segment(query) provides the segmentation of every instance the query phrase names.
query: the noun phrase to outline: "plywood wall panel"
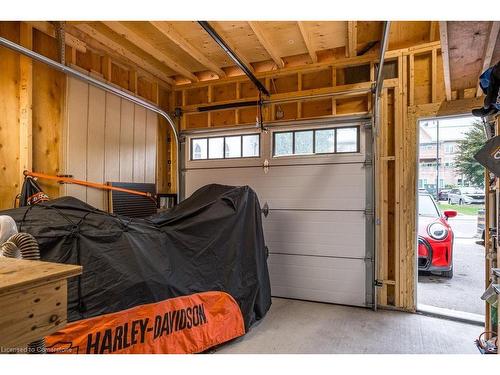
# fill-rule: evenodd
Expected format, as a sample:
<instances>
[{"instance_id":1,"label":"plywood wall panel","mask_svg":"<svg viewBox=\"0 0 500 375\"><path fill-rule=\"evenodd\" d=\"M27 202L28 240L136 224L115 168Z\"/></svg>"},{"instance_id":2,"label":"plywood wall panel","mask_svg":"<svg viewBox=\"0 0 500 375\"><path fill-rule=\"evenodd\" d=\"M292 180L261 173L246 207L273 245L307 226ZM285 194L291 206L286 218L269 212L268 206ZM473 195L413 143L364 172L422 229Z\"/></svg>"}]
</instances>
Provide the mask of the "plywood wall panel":
<instances>
[{"instance_id":1,"label":"plywood wall panel","mask_svg":"<svg viewBox=\"0 0 500 375\"><path fill-rule=\"evenodd\" d=\"M0 48L0 160L0 208L12 208L14 203L15 198L20 189L19 184L19 144L18 111L19 105L17 97L18 87L17 83L19 78L19 56L16 54L4 48ZM19 38L19 31L16 23L0 22L0 35L11 40L18 42Z\"/></svg>"},{"instance_id":2,"label":"plywood wall panel","mask_svg":"<svg viewBox=\"0 0 500 375\"><path fill-rule=\"evenodd\" d=\"M145 149L145 169L144 182L149 183L155 183L156 179L156 156L158 125L158 116L154 113L150 111L146 111L146 126ZM166 162L164 159L162 162Z\"/></svg>"},{"instance_id":3,"label":"plywood wall panel","mask_svg":"<svg viewBox=\"0 0 500 375\"><path fill-rule=\"evenodd\" d=\"M135 105L134 126L134 136L133 159L133 182L141 183L145 182L145 159L146 137L146 109L136 106Z\"/></svg>"},{"instance_id":4,"label":"plywood wall panel","mask_svg":"<svg viewBox=\"0 0 500 375\"><path fill-rule=\"evenodd\" d=\"M53 175L60 174L62 163L62 136L65 110L66 75L53 69L42 63L33 61L32 122L32 129L33 171ZM52 38L37 30L33 30L33 49L52 59L58 60L58 53L57 42ZM39 180L40 187L52 198L60 197L63 186L54 181L44 180Z\"/></svg>"},{"instance_id":5,"label":"plywood wall panel","mask_svg":"<svg viewBox=\"0 0 500 375\"><path fill-rule=\"evenodd\" d=\"M106 94L103 90L90 86L89 91L88 115L87 136L87 179L93 182L104 183L105 139L105 119L106 109L105 102ZM106 197L104 191L96 189L87 188L87 203L96 207L103 207L105 202Z\"/></svg>"},{"instance_id":6,"label":"plywood wall panel","mask_svg":"<svg viewBox=\"0 0 500 375\"><path fill-rule=\"evenodd\" d=\"M87 148L88 142L87 137L88 133L87 128L88 119L89 89L89 85L81 81L74 79L68 80L68 103L67 122L68 124L66 150L66 174L71 174L75 179L87 180ZM65 194L86 201L87 197L86 187L73 184L65 185Z\"/></svg>"},{"instance_id":7,"label":"plywood wall panel","mask_svg":"<svg viewBox=\"0 0 500 375\"><path fill-rule=\"evenodd\" d=\"M67 114L67 120L65 132L65 152L66 165L65 172L79 179L100 183L113 182L156 182L156 164L158 124L158 118L157 114L113 95L71 78L68 83ZM66 194L74 196L100 209L107 210L107 192L93 188L86 188L75 185L65 185L67 190Z\"/></svg>"},{"instance_id":8,"label":"plywood wall panel","mask_svg":"<svg viewBox=\"0 0 500 375\"><path fill-rule=\"evenodd\" d=\"M134 139L134 104L127 101L122 101L121 106L121 116L120 139L120 181L126 181L133 182L133 161Z\"/></svg>"},{"instance_id":9,"label":"plywood wall panel","mask_svg":"<svg viewBox=\"0 0 500 375\"><path fill-rule=\"evenodd\" d=\"M121 112L121 99L113 94L106 93L105 126L105 132L104 136L105 140L105 166L104 179L106 182L111 181L120 181L120 134Z\"/></svg>"}]
</instances>

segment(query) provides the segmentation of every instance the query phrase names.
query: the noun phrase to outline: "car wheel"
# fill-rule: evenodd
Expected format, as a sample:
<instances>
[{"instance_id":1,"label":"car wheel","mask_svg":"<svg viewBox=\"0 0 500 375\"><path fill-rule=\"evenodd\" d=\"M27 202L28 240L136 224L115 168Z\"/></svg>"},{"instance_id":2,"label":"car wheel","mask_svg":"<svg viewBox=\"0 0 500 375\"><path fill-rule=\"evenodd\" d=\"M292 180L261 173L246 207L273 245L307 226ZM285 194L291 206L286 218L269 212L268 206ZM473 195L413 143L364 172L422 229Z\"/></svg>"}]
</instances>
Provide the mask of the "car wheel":
<instances>
[{"instance_id":1,"label":"car wheel","mask_svg":"<svg viewBox=\"0 0 500 375\"><path fill-rule=\"evenodd\" d=\"M449 278L449 279L453 278L453 265L449 271L443 271L441 272L441 276L446 277L444 278Z\"/></svg>"}]
</instances>

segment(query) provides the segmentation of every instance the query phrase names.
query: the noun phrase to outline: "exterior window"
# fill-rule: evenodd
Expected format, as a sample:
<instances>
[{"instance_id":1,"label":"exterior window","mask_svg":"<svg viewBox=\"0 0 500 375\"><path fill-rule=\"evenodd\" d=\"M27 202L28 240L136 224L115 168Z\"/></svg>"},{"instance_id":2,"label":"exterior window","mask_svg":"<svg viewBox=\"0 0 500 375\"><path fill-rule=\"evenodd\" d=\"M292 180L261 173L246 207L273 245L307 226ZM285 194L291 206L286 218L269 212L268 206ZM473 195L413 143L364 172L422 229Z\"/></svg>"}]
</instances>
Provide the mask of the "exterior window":
<instances>
[{"instance_id":1,"label":"exterior window","mask_svg":"<svg viewBox=\"0 0 500 375\"><path fill-rule=\"evenodd\" d=\"M450 154L454 153L455 149L454 151L454 144L452 143L445 143L445 153Z\"/></svg>"},{"instance_id":2,"label":"exterior window","mask_svg":"<svg viewBox=\"0 0 500 375\"><path fill-rule=\"evenodd\" d=\"M221 159L230 158L253 157L260 157L260 134L251 134L249 135L245 135L214 137L195 138L191 139L191 160Z\"/></svg>"},{"instance_id":3,"label":"exterior window","mask_svg":"<svg viewBox=\"0 0 500 375\"><path fill-rule=\"evenodd\" d=\"M339 128L277 132L273 133L274 141L274 145L273 154L275 157L279 156L302 155L334 153L352 153L359 152L359 127L343 127Z\"/></svg>"}]
</instances>

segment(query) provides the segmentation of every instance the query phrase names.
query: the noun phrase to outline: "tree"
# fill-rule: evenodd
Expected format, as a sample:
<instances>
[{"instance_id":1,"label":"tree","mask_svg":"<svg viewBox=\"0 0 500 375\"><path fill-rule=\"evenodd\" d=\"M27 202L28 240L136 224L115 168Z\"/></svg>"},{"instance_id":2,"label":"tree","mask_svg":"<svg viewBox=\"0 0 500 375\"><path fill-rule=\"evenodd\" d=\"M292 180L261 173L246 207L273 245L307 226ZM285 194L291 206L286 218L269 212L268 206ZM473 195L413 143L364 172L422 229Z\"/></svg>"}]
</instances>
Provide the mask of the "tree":
<instances>
[{"instance_id":1,"label":"tree","mask_svg":"<svg viewBox=\"0 0 500 375\"><path fill-rule=\"evenodd\" d=\"M465 138L457 143L457 152L455 156L455 169L457 173L461 174L475 186L482 187L484 186L484 167L479 164L474 158L474 156L485 143L486 139L483 126L480 122L475 122L470 130L465 134Z\"/></svg>"}]
</instances>

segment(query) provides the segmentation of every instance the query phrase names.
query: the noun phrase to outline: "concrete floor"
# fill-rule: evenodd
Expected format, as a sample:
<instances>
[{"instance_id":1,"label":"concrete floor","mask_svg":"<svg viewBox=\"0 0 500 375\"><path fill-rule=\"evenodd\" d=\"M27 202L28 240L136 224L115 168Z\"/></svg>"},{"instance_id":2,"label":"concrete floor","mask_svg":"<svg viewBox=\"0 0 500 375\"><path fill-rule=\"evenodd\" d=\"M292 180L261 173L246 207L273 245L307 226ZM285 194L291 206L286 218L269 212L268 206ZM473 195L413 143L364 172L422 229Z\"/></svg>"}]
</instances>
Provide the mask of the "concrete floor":
<instances>
[{"instance_id":1,"label":"concrete floor","mask_svg":"<svg viewBox=\"0 0 500 375\"><path fill-rule=\"evenodd\" d=\"M273 304L266 317L251 329L248 334L216 349L212 352L227 354L232 353L248 354L337 353L395 353L419 354L450 353L457 354L478 353L474 341L482 331L482 327L409 313L381 310L374 312L368 309L277 298L273 298Z\"/></svg>"}]
</instances>

